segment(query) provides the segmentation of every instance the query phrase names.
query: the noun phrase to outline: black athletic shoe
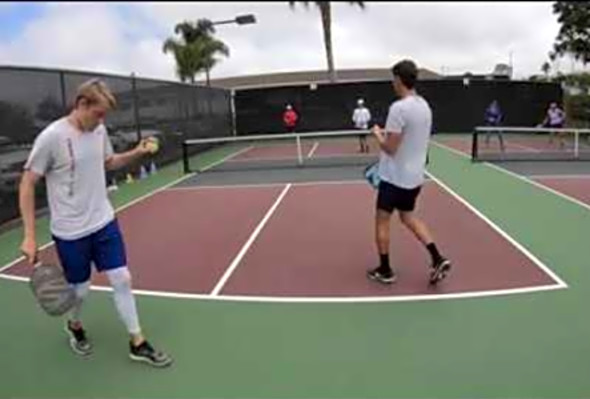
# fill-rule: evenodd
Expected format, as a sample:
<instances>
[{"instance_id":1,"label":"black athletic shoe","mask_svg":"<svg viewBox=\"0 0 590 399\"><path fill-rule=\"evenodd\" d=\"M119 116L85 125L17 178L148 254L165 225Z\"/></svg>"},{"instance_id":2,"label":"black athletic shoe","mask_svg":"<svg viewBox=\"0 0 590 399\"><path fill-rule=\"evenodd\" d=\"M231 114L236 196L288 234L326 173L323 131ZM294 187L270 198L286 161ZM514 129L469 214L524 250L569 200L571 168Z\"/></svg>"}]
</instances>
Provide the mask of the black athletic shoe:
<instances>
[{"instance_id":1,"label":"black athletic shoe","mask_svg":"<svg viewBox=\"0 0 590 399\"><path fill-rule=\"evenodd\" d=\"M87 339L85 330L81 327L77 329L72 328L70 321L66 321L65 330L68 334L70 338L69 341L70 346L75 353L82 356L89 356L92 352L92 346L89 340Z\"/></svg>"},{"instance_id":2,"label":"black athletic shoe","mask_svg":"<svg viewBox=\"0 0 590 399\"><path fill-rule=\"evenodd\" d=\"M173 360L170 356L165 353L160 351L156 351L146 340L138 346L134 346L131 342L130 345L130 351L129 355L132 360L136 361L145 362L155 367L166 367L172 364Z\"/></svg>"},{"instance_id":3,"label":"black athletic shoe","mask_svg":"<svg viewBox=\"0 0 590 399\"><path fill-rule=\"evenodd\" d=\"M384 284L392 284L396 279L396 274L391 270L384 270L380 267L367 271L367 277L372 280L380 282Z\"/></svg>"},{"instance_id":4,"label":"black athletic shoe","mask_svg":"<svg viewBox=\"0 0 590 399\"><path fill-rule=\"evenodd\" d=\"M441 281L446 277L449 272L451 268L451 263L447 258L442 258L432 265L432 269L430 277L430 284L436 284Z\"/></svg>"}]
</instances>

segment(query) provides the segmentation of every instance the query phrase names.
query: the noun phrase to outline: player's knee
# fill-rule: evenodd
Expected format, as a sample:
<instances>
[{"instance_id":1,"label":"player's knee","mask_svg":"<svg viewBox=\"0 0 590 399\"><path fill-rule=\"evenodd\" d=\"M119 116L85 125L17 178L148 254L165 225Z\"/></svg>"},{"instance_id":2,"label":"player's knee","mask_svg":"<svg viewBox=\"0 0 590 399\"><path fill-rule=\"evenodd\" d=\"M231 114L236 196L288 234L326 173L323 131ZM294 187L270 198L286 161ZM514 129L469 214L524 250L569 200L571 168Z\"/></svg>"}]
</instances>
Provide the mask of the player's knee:
<instances>
[{"instance_id":1,"label":"player's knee","mask_svg":"<svg viewBox=\"0 0 590 399\"><path fill-rule=\"evenodd\" d=\"M413 219L411 214L403 212L400 212L399 215L400 220L404 225L408 226L412 224Z\"/></svg>"},{"instance_id":2,"label":"player's knee","mask_svg":"<svg viewBox=\"0 0 590 399\"><path fill-rule=\"evenodd\" d=\"M72 284L72 286L76 295L76 296L79 300L83 300L87 295L90 289L90 282L89 280L82 283L74 284Z\"/></svg>"},{"instance_id":3,"label":"player's knee","mask_svg":"<svg viewBox=\"0 0 590 399\"><path fill-rule=\"evenodd\" d=\"M125 289L131 287L132 280L131 275L127 267L123 267L108 271L107 272L107 276L111 284L114 289Z\"/></svg>"}]
</instances>

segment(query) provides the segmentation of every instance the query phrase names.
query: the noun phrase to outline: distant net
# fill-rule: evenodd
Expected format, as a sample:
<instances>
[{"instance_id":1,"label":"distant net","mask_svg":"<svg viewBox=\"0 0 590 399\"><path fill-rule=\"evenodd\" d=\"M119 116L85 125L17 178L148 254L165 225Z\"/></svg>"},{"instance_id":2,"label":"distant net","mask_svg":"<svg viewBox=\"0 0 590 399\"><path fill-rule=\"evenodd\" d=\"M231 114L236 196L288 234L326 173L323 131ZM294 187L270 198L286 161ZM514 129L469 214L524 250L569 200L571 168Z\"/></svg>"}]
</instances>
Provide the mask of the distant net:
<instances>
[{"instance_id":1,"label":"distant net","mask_svg":"<svg viewBox=\"0 0 590 399\"><path fill-rule=\"evenodd\" d=\"M472 160L479 161L499 162L506 161L590 161L590 129L561 128L557 129L545 128L510 127L492 127L482 126L475 128L472 138L472 146L471 150Z\"/></svg>"},{"instance_id":2,"label":"distant net","mask_svg":"<svg viewBox=\"0 0 590 399\"><path fill-rule=\"evenodd\" d=\"M212 166L207 167L207 171L230 171L287 168L365 166L378 160L379 149L375 140L368 130L347 130L347 131L281 134L186 140L183 144L184 172L200 172L198 159L200 153L212 148L224 148L229 155ZM361 137L369 144L369 152L361 152Z\"/></svg>"}]
</instances>

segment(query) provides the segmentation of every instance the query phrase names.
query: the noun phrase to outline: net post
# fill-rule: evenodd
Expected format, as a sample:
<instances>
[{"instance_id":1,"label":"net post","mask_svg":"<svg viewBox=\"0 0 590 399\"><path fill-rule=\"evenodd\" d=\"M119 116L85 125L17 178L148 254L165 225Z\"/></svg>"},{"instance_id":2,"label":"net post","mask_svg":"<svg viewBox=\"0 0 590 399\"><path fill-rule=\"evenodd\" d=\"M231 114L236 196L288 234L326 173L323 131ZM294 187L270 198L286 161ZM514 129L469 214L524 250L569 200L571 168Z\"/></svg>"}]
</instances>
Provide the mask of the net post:
<instances>
[{"instance_id":1,"label":"net post","mask_svg":"<svg viewBox=\"0 0 590 399\"><path fill-rule=\"evenodd\" d=\"M575 129L577 130L574 130L574 158L577 159L579 158L579 130Z\"/></svg>"},{"instance_id":2,"label":"net post","mask_svg":"<svg viewBox=\"0 0 590 399\"><path fill-rule=\"evenodd\" d=\"M188 145L186 141L183 141L182 144L183 164L184 174L186 174L190 173L189 161L188 152Z\"/></svg>"},{"instance_id":3,"label":"net post","mask_svg":"<svg viewBox=\"0 0 590 399\"><path fill-rule=\"evenodd\" d=\"M301 139L299 134L296 135L296 140L298 159L298 164L301 165L303 164L303 158L301 144Z\"/></svg>"}]
</instances>

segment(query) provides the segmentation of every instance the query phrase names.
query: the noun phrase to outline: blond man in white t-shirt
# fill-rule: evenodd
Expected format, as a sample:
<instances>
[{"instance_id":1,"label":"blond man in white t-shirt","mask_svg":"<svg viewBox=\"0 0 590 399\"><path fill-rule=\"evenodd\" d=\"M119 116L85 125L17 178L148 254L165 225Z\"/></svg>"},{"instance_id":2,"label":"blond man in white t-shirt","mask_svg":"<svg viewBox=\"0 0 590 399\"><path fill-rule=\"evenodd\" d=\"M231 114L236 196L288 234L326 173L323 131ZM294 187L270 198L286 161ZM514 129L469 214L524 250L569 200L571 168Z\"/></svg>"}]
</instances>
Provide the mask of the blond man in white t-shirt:
<instances>
[{"instance_id":1,"label":"blond man in white t-shirt","mask_svg":"<svg viewBox=\"0 0 590 399\"><path fill-rule=\"evenodd\" d=\"M165 367L172 363L171 357L153 348L143 335L138 318L135 301L131 288L131 277L127 264L126 253L122 235L112 206L107 195L105 171L120 168L141 157L156 150L156 144L150 139L144 140L133 150L115 155L103 122L108 111L116 106L116 100L107 86L100 80L94 79L83 84L78 88L73 109L70 114L52 123L37 136L26 164L19 190L19 205L24 224L24 237L20 249L30 263L34 264L37 257L37 246L35 228L35 186L41 178L45 178L50 214L50 229L66 279L74 289L79 300L67 317L65 329L69 336L71 349L79 355L88 356L92 353L92 345L81 322L80 313L83 301L89 290L92 263L100 273L105 272L112 287L116 308L130 335L129 355L133 360L145 362L157 367Z\"/></svg>"}]
</instances>

